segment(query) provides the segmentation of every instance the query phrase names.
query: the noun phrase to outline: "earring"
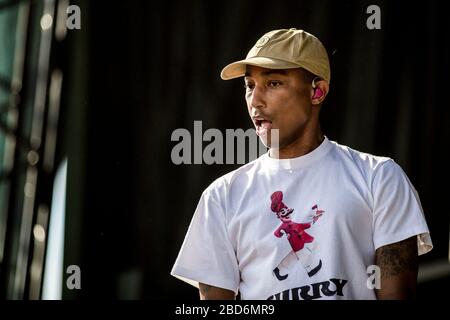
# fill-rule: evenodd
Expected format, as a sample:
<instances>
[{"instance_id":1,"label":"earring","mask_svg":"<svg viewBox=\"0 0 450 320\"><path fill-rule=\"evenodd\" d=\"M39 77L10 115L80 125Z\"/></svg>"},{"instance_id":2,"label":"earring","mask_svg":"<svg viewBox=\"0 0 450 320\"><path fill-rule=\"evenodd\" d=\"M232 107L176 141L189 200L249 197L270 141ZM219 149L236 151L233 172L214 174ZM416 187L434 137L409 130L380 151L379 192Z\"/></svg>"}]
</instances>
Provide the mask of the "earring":
<instances>
[{"instance_id":1,"label":"earring","mask_svg":"<svg viewBox=\"0 0 450 320\"><path fill-rule=\"evenodd\" d=\"M312 98L315 99L321 98L323 96L323 92L320 88L319 89L315 83L316 79L320 79L319 77L315 77L312 82L312 88L314 89L314 93Z\"/></svg>"},{"instance_id":2,"label":"earring","mask_svg":"<svg viewBox=\"0 0 450 320\"><path fill-rule=\"evenodd\" d=\"M316 87L315 81L317 80L321 80L321 78L319 77L315 77L312 81L312 88L315 89Z\"/></svg>"}]
</instances>

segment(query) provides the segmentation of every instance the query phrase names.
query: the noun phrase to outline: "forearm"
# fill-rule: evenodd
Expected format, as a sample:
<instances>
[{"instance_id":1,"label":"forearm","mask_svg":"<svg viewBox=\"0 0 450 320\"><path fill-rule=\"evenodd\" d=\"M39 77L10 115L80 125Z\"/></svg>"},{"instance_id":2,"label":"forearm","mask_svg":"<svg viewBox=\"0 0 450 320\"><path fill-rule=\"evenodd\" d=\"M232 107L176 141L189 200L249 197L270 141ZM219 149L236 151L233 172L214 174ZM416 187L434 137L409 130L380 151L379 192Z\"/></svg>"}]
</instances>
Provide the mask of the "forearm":
<instances>
[{"instance_id":1,"label":"forearm","mask_svg":"<svg viewBox=\"0 0 450 320\"><path fill-rule=\"evenodd\" d=\"M387 278L381 280L381 289L376 290L377 299L382 300L410 300L416 298L416 288L415 284L411 283L405 287L404 283L404 279L391 277Z\"/></svg>"}]
</instances>

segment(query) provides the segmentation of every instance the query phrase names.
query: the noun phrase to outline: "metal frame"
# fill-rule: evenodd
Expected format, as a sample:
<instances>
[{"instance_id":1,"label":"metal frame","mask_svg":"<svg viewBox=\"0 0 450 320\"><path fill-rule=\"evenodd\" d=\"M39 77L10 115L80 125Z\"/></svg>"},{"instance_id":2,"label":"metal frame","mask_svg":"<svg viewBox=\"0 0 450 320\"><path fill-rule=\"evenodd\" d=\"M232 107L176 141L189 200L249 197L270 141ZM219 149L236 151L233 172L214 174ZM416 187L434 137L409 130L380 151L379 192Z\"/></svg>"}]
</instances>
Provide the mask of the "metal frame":
<instances>
[{"instance_id":1,"label":"metal frame","mask_svg":"<svg viewBox=\"0 0 450 320\"><path fill-rule=\"evenodd\" d=\"M62 72L54 66L52 53L55 42L54 30L56 9L59 1L55 0L25 1L16 0L0 4L0 10L5 10L18 5L17 27L12 80L0 79L0 86L10 88L10 104L1 108L0 129L6 135L5 148L4 171L0 172L0 181L7 191L7 203L0 204L7 209L4 239L0 239L0 299L40 299L47 237L47 229L54 177L54 162L56 150L59 105L62 82Z\"/></svg>"}]
</instances>

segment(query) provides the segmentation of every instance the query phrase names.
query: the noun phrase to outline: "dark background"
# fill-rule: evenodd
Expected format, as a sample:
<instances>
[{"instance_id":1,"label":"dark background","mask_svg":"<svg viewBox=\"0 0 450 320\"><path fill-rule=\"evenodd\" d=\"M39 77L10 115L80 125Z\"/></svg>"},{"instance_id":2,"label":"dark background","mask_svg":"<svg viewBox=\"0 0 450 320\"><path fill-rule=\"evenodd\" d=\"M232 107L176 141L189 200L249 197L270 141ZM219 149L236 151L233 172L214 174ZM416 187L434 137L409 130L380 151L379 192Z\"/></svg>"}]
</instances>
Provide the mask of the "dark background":
<instances>
[{"instance_id":1,"label":"dark background","mask_svg":"<svg viewBox=\"0 0 450 320\"><path fill-rule=\"evenodd\" d=\"M433 1L417 3L408 1L191 1L74 1L82 11L82 29L69 31L64 55L66 70L62 105L64 112L64 139L69 151L65 265L78 264L82 271L82 289L63 292L66 299L198 299L197 290L169 275L201 192L216 178L238 167L234 165L173 165L170 157L172 148L171 133L178 128L185 128L192 132L195 119L203 121L203 129L251 128L243 95L242 80L222 81L218 74L226 64L244 57L256 40L266 32L274 29L295 27L312 33L322 40L330 55L332 74L329 95L321 113L322 130L330 139L364 152L391 157L402 166L419 193L428 222L435 248L419 260L424 264L449 257L449 230L447 149L450 136L447 94L449 63L449 25L443 2ZM429 293L450 286L449 276L419 285L419 297L431 298ZM368 30L366 7L376 3L381 9L381 30Z\"/></svg>"}]
</instances>

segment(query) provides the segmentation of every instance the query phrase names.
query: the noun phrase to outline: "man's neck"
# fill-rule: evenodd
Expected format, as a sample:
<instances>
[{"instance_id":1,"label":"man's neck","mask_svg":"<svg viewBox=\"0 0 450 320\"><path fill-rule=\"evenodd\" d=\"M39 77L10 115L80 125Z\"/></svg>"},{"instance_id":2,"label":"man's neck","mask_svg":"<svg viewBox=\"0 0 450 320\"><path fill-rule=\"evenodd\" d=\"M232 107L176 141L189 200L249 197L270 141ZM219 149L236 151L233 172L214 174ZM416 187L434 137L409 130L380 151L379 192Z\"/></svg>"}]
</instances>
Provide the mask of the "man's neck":
<instances>
[{"instance_id":1,"label":"man's neck","mask_svg":"<svg viewBox=\"0 0 450 320\"><path fill-rule=\"evenodd\" d=\"M271 158L286 159L299 157L309 153L315 149L323 142L325 138L320 129L316 134L309 136L305 136L297 140L293 143L285 147L279 148L278 150L274 149L269 149L269 155Z\"/></svg>"}]
</instances>

